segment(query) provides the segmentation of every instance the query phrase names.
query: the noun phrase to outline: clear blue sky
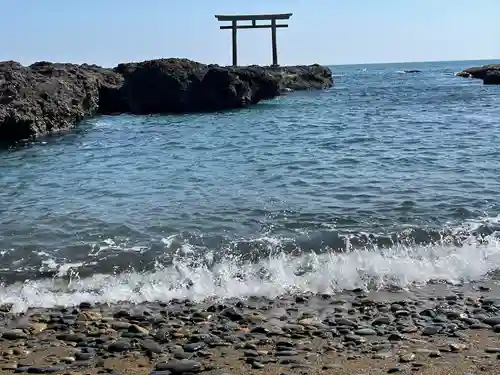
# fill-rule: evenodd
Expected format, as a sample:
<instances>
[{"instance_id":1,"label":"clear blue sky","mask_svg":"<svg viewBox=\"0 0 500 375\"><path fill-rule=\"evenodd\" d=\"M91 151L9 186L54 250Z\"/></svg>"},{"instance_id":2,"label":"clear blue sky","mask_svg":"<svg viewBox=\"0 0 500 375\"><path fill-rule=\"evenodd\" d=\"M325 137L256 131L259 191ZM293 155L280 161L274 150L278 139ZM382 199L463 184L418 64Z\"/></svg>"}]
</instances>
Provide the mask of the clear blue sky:
<instances>
[{"instance_id":1,"label":"clear blue sky","mask_svg":"<svg viewBox=\"0 0 500 375\"><path fill-rule=\"evenodd\" d=\"M2 19L0 23L0 60L16 60L26 64L41 60L64 62L85 62L114 67L118 62L137 61L162 57L185 57L208 63L231 64L231 30L220 30L214 14L293 13L287 29L278 30L278 47L280 64L322 63L329 64L413 61L484 59L500 58L500 0L228 0L84 0L0 0ZM244 64L267 64L271 62L270 29L239 31L239 63Z\"/></svg>"}]
</instances>

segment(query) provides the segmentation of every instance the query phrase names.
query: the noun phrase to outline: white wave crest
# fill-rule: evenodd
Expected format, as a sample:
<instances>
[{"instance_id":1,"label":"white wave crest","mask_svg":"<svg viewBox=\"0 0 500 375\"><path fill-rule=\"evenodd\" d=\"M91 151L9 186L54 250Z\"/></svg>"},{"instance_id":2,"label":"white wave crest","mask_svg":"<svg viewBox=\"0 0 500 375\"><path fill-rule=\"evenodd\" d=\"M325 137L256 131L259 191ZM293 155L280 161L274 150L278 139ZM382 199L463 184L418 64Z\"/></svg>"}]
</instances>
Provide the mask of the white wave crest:
<instances>
[{"instance_id":1,"label":"white wave crest","mask_svg":"<svg viewBox=\"0 0 500 375\"><path fill-rule=\"evenodd\" d=\"M334 293L346 289L363 288L378 289L389 285L403 288L437 279L446 280L451 283L467 282L484 278L487 273L500 267L500 244L492 237L487 244L479 244L474 237L460 247L442 245L407 247L396 247L389 249L358 250L342 253L311 254L298 257L282 253L259 262L242 264L231 258L212 267L193 265L189 257L182 258L169 267L156 267L155 271L141 273L131 272L114 275L97 275L87 278L74 278L69 282L59 279L28 281L7 286L0 286L0 303L12 303L14 311L22 311L29 307L48 307L77 305L82 302L107 303L129 302L136 303L160 301L166 302L174 298L189 299L199 301L209 297L229 298L234 297L260 296L273 297L292 292ZM206 253L207 258L212 258L212 253Z\"/></svg>"}]
</instances>

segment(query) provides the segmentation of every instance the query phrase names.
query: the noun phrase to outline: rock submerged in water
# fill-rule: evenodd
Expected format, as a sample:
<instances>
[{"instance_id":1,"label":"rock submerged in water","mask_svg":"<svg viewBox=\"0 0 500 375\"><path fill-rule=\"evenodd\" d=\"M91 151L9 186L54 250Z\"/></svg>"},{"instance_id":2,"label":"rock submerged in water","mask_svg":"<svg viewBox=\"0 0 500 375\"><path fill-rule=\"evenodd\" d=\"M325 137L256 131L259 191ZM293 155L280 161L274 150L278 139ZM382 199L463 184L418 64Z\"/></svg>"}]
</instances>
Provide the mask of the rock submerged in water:
<instances>
[{"instance_id":1,"label":"rock submerged in water","mask_svg":"<svg viewBox=\"0 0 500 375\"><path fill-rule=\"evenodd\" d=\"M185 59L159 59L135 63L119 64L115 69L108 69L93 65L84 64L80 65L59 63L39 62L26 67L14 61L0 62L0 142L9 144L66 130L82 119L97 114L155 114L205 112L246 107L262 100L271 99L291 90L325 89L333 85L332 73L329 69L318 65L290 67L221 67L217 65L207 65Z\"/></svg>"},{"instance_id":2,"label":"rock submerged in water","mask_svg":"<svg viewBox=\"0 0 500 375\"><path fill-rule=\"evenodd\" d=\"M456 73L456 76L470 78L482 79L484 84L500 84L500 64L489 64L491 65L486 65L479 67L474 67L468 68L460 72Z\"/></svg>"}]
</instances>

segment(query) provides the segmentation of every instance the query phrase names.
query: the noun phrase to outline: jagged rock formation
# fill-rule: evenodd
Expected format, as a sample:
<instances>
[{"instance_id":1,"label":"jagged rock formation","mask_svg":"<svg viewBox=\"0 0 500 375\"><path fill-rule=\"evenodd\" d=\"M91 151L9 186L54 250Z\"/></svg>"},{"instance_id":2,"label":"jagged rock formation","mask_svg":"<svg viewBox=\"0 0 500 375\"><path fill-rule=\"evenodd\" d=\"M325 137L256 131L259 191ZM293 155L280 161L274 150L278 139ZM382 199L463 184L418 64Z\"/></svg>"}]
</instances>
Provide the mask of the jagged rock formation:
<instances>
[{"instance_id":1,"label":"jagged rock formation","mask_svg":"<svg viewBox=\"0 0 500 375\"><path fill-rule=\"evenodd\" d=\"M159 59L135 63L125 63L111 69L85 64L81 65L41 62L25 67L14 61L0 62L0 142L8 144L66 130L84 118L98 114L157 114L203 112L245 107L280 95L284 92L292 90L323 89L334 85L330 69L318 65L289 67L222 67L215 65L207 65L185 59Z\"/></svg>"},{"instance_id":2,"label":"jagged rock formation","mask_svg":"<svg viewBox=\"0 0 500 375\"><path fill-rule=\"evenodd\" d=\"M489 64L491 65L486 65L479 67L473 67L469 68L457 73L456 75L462 77L471 78L482 79L484 84L500 84L500 64Z\"/></svg>"}]
</instances>

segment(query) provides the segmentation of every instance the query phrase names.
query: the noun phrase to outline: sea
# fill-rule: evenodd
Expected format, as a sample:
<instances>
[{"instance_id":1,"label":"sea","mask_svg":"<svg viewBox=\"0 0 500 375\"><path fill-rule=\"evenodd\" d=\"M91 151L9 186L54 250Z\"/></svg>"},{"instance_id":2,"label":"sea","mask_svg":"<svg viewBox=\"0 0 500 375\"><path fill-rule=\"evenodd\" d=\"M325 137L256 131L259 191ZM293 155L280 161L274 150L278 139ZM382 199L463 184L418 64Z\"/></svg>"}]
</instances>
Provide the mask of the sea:
<instances>
[{"instance_id":1,"label":"sea","mask_svg":"<svg viewBox=\"0 0 500 375\"><path fill-rule=\"evenodd\" d=\"M248 108L214 113L167 116L102 116L84 121L70 132L0 152L0 304L12 304L16 312L31 307L69 306L81 303L166 302L175 299L235 298L252 296L273 297L291 293L339 293L350 290L403 290L432 283L457 284L500 279L500 86L484 86L481 81L453 76L462 69L496 61L462 61L394 64L331 66L336 86L324 91L296 92ZM415 68L420 73L404 73Z\"/></svg>"}]
</instances>

